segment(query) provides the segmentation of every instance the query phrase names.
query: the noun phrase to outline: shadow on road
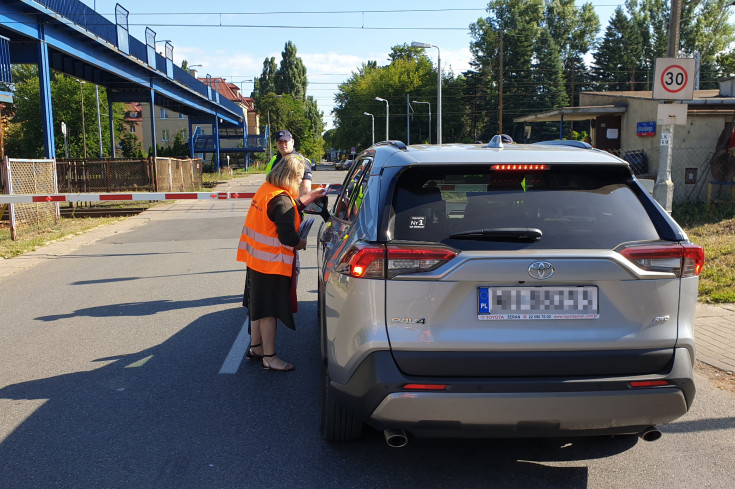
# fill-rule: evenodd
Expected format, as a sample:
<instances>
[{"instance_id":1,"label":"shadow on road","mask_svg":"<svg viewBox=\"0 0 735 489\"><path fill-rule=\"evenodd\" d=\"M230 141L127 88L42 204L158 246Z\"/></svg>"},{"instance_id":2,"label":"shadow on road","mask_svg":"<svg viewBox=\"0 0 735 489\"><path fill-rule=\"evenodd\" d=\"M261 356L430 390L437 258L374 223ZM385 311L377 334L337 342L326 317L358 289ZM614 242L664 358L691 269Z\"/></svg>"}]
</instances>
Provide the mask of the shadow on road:
<instances>
[{"instance_id":1,"label":"shadow on road","mask_svg":"<svg viewBox=\"0 0 735 489\"><path fill-rule=\"evenodd\" d=\"M335 444L323 442L319 435L319 351L315 301L300 303L296 333L282 328L278 334L279 355L297 365L293 373L265 371L255 362L244 361L236 375L218 375L219 369L244 321L245 309L236 306L240 296L227 296L175 303L164 301L121 304L75 311L76 315L99 317L121 313L139 317L166 308L194 308L205 304L232 303L234 307L199 317L163 343L133 354L97 360L105 365L95 369L21 383L0 389L0 398L15 400L47 400L0 443L0 486L18 488L60 487L77 488L171 488L414 487L549 487L582 488L588 486L588 469L584 460L606 457L628 450L638 442L636 437L535 440L411 440L404 449L387 448L381 433L370 431L358 442ZM571 462L573 466L551 466L545 462Z\"/></svg>"}]
</instances>

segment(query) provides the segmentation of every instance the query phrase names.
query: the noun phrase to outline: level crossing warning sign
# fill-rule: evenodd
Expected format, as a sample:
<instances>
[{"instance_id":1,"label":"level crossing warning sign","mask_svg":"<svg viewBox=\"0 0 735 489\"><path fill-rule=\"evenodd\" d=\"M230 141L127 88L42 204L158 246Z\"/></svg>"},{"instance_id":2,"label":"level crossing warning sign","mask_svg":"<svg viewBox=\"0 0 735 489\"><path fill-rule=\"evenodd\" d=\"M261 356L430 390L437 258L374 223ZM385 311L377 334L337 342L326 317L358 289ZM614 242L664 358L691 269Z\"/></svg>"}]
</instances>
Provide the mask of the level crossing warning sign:
<instances>
[{"instance_id":1,"label":"level crossing warning sign","mask_svg":"<svg viewBox=\"0 0 735 489\"><path fill-rule=\"evenodd\" d=\"M696 60L693 58L657 58L655 64L655 69L654 84L652 98L660 100L691 100L694 95L694 90L696 71Z\"/></svg>"}]
</instances>

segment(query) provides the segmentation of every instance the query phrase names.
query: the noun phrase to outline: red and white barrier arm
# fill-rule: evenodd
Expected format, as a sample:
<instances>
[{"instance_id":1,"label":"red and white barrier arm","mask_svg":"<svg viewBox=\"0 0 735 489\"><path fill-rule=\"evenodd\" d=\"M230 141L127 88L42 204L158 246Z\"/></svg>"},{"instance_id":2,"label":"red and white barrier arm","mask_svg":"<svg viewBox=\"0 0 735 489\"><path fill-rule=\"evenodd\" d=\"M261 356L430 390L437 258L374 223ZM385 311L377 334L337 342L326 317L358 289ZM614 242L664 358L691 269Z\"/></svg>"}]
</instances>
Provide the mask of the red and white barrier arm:
<instances>
[{"instance_id":1,"label":"red and white barrier arm","mask_svg":"<svg viewBox=\"0 0 735 489\"><path fill-rule=\"evenodd\" d=\"M148 193L132 193L76 194L21 195L0 195L0 203L11 203L15 204L26 203L69 202L125 201L149 201L172 200L212 200L251 199L255 194L251 192L196 192Z\"/></svg>"},{"instance_id":2,"label":"red and white barrier arm","mask_svg":"<svg viewBox=\"0 0 735 489\"><path fill-rule=\"evenodd\" d=\"M12 195L0 194L0 204L46 203L51 202L87 202L110 201L150 201L173 200L217 200L250 199L256 194L252 192L156 192L149 193L138 192L134 193L103 193L99 194L85 193L61 194L42 194L38 195L26 194L16 194ZM329 185L328 194L337 193L341 185ZM325 184L314 184L311 188L324 188Z\"/></svg>"}]
</instances>

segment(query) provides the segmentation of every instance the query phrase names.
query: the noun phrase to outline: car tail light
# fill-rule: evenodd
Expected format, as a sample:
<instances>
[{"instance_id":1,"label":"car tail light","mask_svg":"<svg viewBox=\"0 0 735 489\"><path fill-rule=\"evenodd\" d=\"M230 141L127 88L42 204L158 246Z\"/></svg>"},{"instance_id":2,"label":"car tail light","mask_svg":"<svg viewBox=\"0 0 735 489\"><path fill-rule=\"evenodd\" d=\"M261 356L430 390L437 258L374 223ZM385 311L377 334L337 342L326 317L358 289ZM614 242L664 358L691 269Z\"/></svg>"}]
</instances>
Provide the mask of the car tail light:
<instances>
[{"instance_id":1,"label":"car tail light","mask_svg":"<svg viewBox=\"0 0 735 489\"><path fill-rule=\"evenodd\" d=\"M385 247L381 245L371 245L364 243L358 243L349 250L343 257L340 263L336 268L337 272L356 278L384 278Z\"/></svg>"},{"instance_id":2,"label":"car tail light","mask_svg":"<svg viewBox=\"0 0 735 489\"><path fill-rule=\"evenodd\" d=\"M638 388L657 387L671 385L667 380L649 380L647 381L635 381L629 382L629 386L633 388Z\"/></svg>"},{"instance_id":3,"label":"car tail light","mask_svg":"<svg viewBox=\"0 0 735 489\"><path fill-rule=\"evenodd\" d=\"M492 165L491 169L497 171L523 171L544 170L548 170L550 165L542 164L496 164Z\"/></svg>"},{"instance_id":4,"label":"car tail light","mask_svg":"<svg viewBox=\"0 0 735 489\"><path fill-rule=\"evenodd\" d=\"M430 247L388 246L387 251L387 278L392 278L398 275L426 272L434 270L447 262L457 256L458 252L452 249L441 247Z\"/></svg>"},{"instance_id":5,"label":"car tail light","mask_svg":"<svg viewBox=\"0 0 735 489\"><path fill-rule=\"evenodd\" d=\"M679 277L688 277L700 275L704 262L704 249L698 245L688 243L686 244L660 245L646 246L636 246L623 249L620 253L643 270L675 273Z\"/></svg>"},{"instance_id":6,"label":"car tail light","mask_svg":"<svg viewBox=\"0 0 735 489\"><path fill-rule=\"evenodd\" d=\"M339 272L357 278L392 278L399 275L432 271L457 256L458 252L452 249L440 247L383 246L359 243L346 253L340 263L335 269Z\"/></svg>"},{"instance_id":7,"label":"car tail light","mask_svg":"<svg viewBox=\"0 0 735 489\"><path fill-rule=\"evenodd\" d=\"M419 384L411 383L409 384L404 384L402 389L411 390L446 390L447 384Z\"/></svg>"}]
</instances>

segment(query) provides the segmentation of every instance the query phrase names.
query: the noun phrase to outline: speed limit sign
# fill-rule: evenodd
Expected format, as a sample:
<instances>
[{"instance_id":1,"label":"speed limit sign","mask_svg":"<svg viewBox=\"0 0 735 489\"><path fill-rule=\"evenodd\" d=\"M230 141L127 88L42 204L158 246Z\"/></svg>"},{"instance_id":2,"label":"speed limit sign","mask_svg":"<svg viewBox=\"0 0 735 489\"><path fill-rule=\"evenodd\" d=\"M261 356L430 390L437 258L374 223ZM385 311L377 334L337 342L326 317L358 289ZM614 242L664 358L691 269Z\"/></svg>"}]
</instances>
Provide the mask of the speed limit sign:
<instances>
[{"instance_id":1,"label":"speed limit sign","mask_svg":"<svg viewBox=\"0 0 735 489\"><path fill-rule=\"evenodd\" d=\"M654 84L652 98L662 100L692 100L694 92L696 61L694 58L656 58L655 69Z\"/></svg>"}]
</instances>

